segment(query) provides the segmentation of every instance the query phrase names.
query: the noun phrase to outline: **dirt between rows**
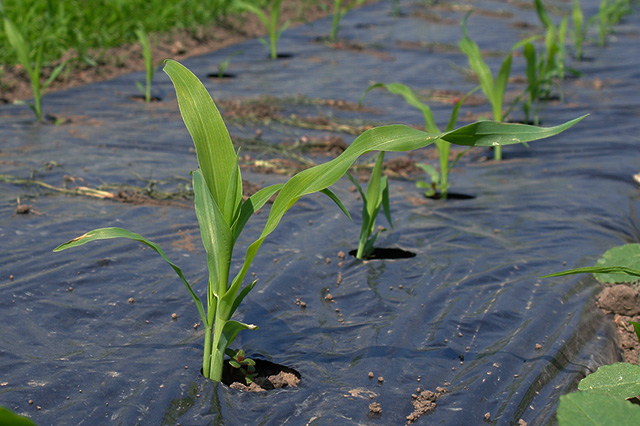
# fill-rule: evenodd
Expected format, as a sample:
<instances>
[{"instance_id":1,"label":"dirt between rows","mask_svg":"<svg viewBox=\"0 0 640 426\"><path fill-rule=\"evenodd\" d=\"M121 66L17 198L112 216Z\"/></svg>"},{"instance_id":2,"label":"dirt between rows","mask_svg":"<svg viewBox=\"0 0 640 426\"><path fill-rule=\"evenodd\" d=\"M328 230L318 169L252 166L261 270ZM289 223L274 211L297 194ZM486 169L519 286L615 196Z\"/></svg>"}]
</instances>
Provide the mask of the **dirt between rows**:
<instances>
[{"instance_id":1,"label":"dirt between rows","mask_svg":"<svg viewBox=\"0 0 640 426\"><path fill-rule=\"evenodd\" d=\"M601 293L596 298L596 305L604 312L612 315L616 326L619 346L622 350L625 362L638 365L640 352L640 345L633 326L628 321L640 322L640 292L636 286L624 284L616 284L614 285L607 285Z\"/></svg>"}]
</instances>

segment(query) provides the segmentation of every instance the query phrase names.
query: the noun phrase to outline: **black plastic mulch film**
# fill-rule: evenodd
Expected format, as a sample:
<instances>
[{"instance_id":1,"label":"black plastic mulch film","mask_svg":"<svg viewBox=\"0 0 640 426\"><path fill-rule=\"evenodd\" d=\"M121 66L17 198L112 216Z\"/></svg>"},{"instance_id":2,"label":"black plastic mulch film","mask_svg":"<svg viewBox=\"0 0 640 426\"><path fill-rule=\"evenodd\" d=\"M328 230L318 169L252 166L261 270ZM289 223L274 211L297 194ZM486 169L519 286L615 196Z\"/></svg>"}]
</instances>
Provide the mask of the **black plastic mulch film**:
<instances>
[{"instance_id":1,"label":"black plastic mulch film","mask_svg":"<svg viewBox=\"0 0 640 426\"><path fill-rule=\"evenodd\" d=\"M394 228L383 233L377 245L414 251L414 259L362 261L347 256L340 267L337 254L356 248L361 205L346 178L333 187L354 216L353 224L324 196L306 196L286 215L280 227L266 240L251 269L260 281L236 313L240 320L261 326L259 331L241 333L234 345L253 355L295 368L303 374L300 388L256 394L243 393L212 383L200 375L203 335L197 311L179 279L155 253L127 241L98 242L61 253L51 253L55 246L93 228L119 225L159 243L202 295L206 286L206 262L191 202L125 203L85 196L64 194L41 185L16 182L15 177L62 188L99 187L114 193L127 185L177 194L188 189L189 173L196 165L192 143L179 116L171 83L164 73L156 73L152 90L165 100L149 105L129 100L142 73L44 96L44 111L73 121L59 126L34 124L28 107L7 105L0 107L0 166L6 182L0 184L0 313L0 404L32 418L39 425L85 424L212 425L402 424L413 409L411 395L420 389L446 388L434 411L415 424L476 425L490 412L492 424L511 425L522 419L532 426L552 422L559 396L575 388L577 381L599 365L620 360L610 322L593 307L593 295L600 286L589 276L539 280L538 276L567 268L592 265L605 249L640 238L637 215L638 189L631 176L638 171L639 96L636 14L619 24L605 49L589 43L584 62L568 61L585 75L562 82L564 101L543 104L542 125L555 125L589 112L591 116L557 138L504 149L504 162L483 161L489 150L473 150L453 169L451 191L476 196L467 200L426 201L413 183L418 176L390 179ZM445 90L463 94L476 84L459 71L467 61L456 49L465 8L436 10L445 19L439 23L420 18L428 8L424 2L401 2L402 17L391 17L391 2L382 2L347 13L339 36L366 47L360 51L332 48L315 40L329 32L330 18L284 32L278 50L294 55L287 60L267 61L265 48L255 40L184 61L220 103L268 95L281 120L264 121L228 120L236 141L261 139L262 147L241 150L256 164L270 164L266 148L322 136L341 136L348 144L355 135L302 128L283 118L313 116L350 125L393 122L421 125L421 115L397 97L379 90L367 94L364 111L348 112L313 100L333 98L355 103L371 82L401 82L419 90ZM468 23L469 33L483 50L504 53L527 32L524 22L540 27L534 9L500 1L477 1ZM265 214L254 217L240 241L235 266L264 223ZM237 50L228 69L238 77L221 82L206 78L222 60ZM246 170L243 178L258 185L284 180L284 175ZM452 102L431 102L438 123L444 127ZM467 114L489 115L488 103L463 106L460 124ZM524 59L516 56L512 76L524 76ZM582 1L586 16L596 14L598 1ZM369 414L369 403L378 401L383 411L377 418ZM16 214L17 199L31 208L28 214ZM312 161L325 161L303 151L298 157ZM489 57L492 70L499 66L501 55ZM523 84L513 83L510 96L523 89ZM307 303L304 310L295 304L297 298Z\"/></svg>"}]
</instances>

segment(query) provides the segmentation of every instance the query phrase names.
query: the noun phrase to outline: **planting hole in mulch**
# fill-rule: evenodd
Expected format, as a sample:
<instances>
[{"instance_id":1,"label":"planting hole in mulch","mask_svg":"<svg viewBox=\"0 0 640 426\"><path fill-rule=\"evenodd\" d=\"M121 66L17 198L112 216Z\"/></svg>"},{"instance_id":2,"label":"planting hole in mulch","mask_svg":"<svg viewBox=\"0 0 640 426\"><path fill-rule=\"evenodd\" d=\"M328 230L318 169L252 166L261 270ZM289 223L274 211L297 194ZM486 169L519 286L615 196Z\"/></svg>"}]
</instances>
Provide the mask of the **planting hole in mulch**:
<instances>
[{"instance_id":1,"label":"planting hole in mulch","mask_svg":"<svg viewBox=\"0 0 640 426\"><path fill-rule=\"evenodd\" d=\"M301 374L294 369L268 361L259 359L254 359L257 376L250 385L247 385L243 374L238 370L231 367L227 361L225 361L225 366L223 371L222 382L228 386L234 389L251 392L263 392L268 390L279 389L289 387L297 387L301 379Z\"/></svg>"},{"instance_id":2,"label":"planting hole in mulch","mask_svg":"<svg viewBox=\"0 0 640 426\"><path fill-rule=\"evenodd\" d=\"M367 260L372 260L387 259L387 260L412 258L416 256L416 253L415 253L398 248L374 248L374 249L371 255L367 257ZM355 249L349 252L350 255L354 257L356 256L357 250Z\"/></svg>"},{"instance_id":3,"label":"planting hole in mulch","mask_svg":"<svg viewBox=\"0 0 640 426\"><path fill-rule=\"evenodd\" d=\"M223 74L217 73L209 73L211 74L207 74L207 77L216 81L222 81L228 79L232 79L236 78L236 74L230 73L221 73Z\"/></svg>"}]
</instances>

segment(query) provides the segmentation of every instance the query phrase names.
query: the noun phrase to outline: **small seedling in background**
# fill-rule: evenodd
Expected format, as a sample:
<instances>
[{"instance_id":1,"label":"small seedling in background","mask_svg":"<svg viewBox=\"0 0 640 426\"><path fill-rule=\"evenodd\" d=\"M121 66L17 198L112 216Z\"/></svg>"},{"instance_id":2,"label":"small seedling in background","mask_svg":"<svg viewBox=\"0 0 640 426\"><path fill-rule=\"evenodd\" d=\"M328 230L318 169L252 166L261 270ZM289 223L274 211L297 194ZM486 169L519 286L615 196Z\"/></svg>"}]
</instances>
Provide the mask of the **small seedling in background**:
<instances>
[{"instance_id":1,"label":"small seedling in background","mask_svg":"<svg viewBox=\"0 0 640 426\"><path fill-rule=\"evenodd\" d=\"M155 251L172 267L184 284L195 304L205 328L203 363L203 374L214 381L221 381L225 352L241 330L256 330L256 326L231 319L240 304L256 284L257 280L243 287L243 281L262 243L274 231L286 212L304 195L322 192L332 200L348 215L344 205L328 188L339 180L360 156L371 151L409 151L427 146L439 139L467 146L489 146L526 142L552 136L568 129L584 116L550 129L511 123L477 122L450 132L434 134L399 125L382 126L368 130L358 136L344 152L332 160L302 171L292 177L284 184L277 184L261 189L243 202L242 180L239 165L239 155L235 150L224 122L207 90L197 77L178 62L166 60L164 70L173 82L183 120L194 142L199 168L192 173L196 213L207 258L209 277L206 293L207 310L185 277L181 269L172 263L158 245L139 235L121 228L102 228L88 232L57 247L56 252L102 239L125 238L143 243ZM230 279L234 247L250 217L277 193L261 234L247 249L244 261L234 278Z\"/></svg>"},{"instance_id":2,"label":"small seedling in background","mask_svg":"<svg viewBox=\"0 0 640 426\"><path fill-rule=\"evenodd\" d=\"M466 22L471 12L471 11L466 14L461 23L463 35L459 45L463 53L467 56L469 64L472 70L477 76L482 91L492 106L493 120L499 122L503 122L507 114L503 112L503 105L506 88L511 70L512 54L510 53L505 58L495 79L495 81L488 66L482 57L479 47L467 34ZM498 161L502 159L502 153L500 145L494 148L494 159Z\"/></svg>"},{"instance_id":3,"label":"small seedling in background","mask_svg":"<svg viewBox=\"0 0 640 426\"><path fill-rule=\"evenodd\" d=\"M231 60L233 57L241 54L245 52L243 51L236 51L227 56L218 66L218 71L217 76L220 80L221 79L225 77L225 73L230 64Z\"/></svg>"},{"instance_id":4,"label":"small seedling in background","mask_svg":"<svg viewBox=\"0 0 640 426\"><path fill-rule=\"evenodd\" d=\"M135 82L137 87L144 95L145 102L149 103L152 99L151 94L151 86L153 77L155 73L155 69L153 65L151 47L149 39L146 33L141 26L134 31L142 48L142 54L144 61L146 73L146 81L145 85L137 81Z\"/></svg>"},{"instance_id":5,"label":"small seedling in background","mask_svg":"<svg viewBox=\"0 0 640 426\"><path fill-rule=\"evenodd\" d=\"M34 54L31 46L23 36L18 29L8 18L4 17L4 27L5 33L10 44L16 53L19 62L27 73L31 84L33 99L33 103L27 103L34 112L38 121L43 121L42 106L42 97L48 87L58 76L66 64L66 61L55 67L46 81L42 82L42 77L41 73L43 62L43 50L45 47L45 39L39 40Z\"/></svg>"},{"instance_id":6,"label":"small seedling in background","mask_svg":"<svg viewBox=\"0 0 640 426\"><path fill-rule=\"evenodd\" d=\"M622 19L626 15L632 12L629 0L601 0L598 13L598 23L599 43L602 48L606 43L606 36L612 32L612 27Z\"/></svg>"},{"instance_id":7,"label":"small seedling in background","mask_svg":"<svg viewBox=\"0 0 640 426\"><path fill-rule=\"evenodd\" d=\"M425 196L430 197L438 197L446 199L448 194L450 170L457 162L466 151L459 154L451 163L449 162L450 148L450 143L443 140L436 140L435 144L438 151L440 168L439 172L433 166L425 164L419 164L417 165L429 175L431 179L431 183L423 182L417 182L416 186L423 189L426 189ZM431 110L429 106L420 101L416 94L406 85L399 83L394 83L388 84L379 83L369 86L360 99L361 105L365 95L372 90L376 88L381 87L389 91L390 93L402 96L408 104L420 110L423 115L425 128L428 133L440 133L440 130L436 124ZM477 90L476 88L464 95L461 99L457 100L452 111L447 125L445 129L446 132L453 130L456 124L460 108L463 103L471 94Z\"/></svg>"},{"instance_id":8,"label":"small seedling in background","mask_svg":"<svg viewBox=\"0 0 640 426\"><path fill-rule=\"evenodd\" d=\"M568 16L563 17L559 26L555 25L547 13L541 0L535 0L536 10L540 20L543 24L546 30L545 37L545 56L541 55L539 67L540 76L539 80L545 82L541 91L542 96L549 99L551 90L550 85L553 80L564 80L566 71L565 63L566 57L566 36L568 25ZM574 70L570 70L574 73L579 74Z\"/></svg>"},{"instance_id":9,"label":"small seedling in background","mask_svg":"<svg viewBox=\"0 0 640 426\"><path fill-rule=\"evenodd\" d=\"M342 19L352 8L361 4L366 0L356 0L350 4L343 6L342 4L342 0L334 0L333 17L331 31L329 37L329 42L336 42L339 29L339 24Z\"/></svg>"},{"instance_id":10,"label":"small seedling in background","mask_svg":"<svg viewBox=\"0 0 640 426\"><path fill-rule=\"evenodd\" d=\"M271 59L278 59L277 47L277 43L282 33L287 29L290 24L290 21L285 22L281 28L278 27L278 24L281 12L281 5L283 0L270 0L268 15L264 11L254 4L242 1L237 1L233 3L233 6L239 10L251 12L257 16L264 26L268 33L269 41L268 41L263 38L258 39L269 49L269 55Z\"/></svg>"},{"instance_id":11,"label":"small seedling in background","mask_svg":"<svg viewBox=\"0 0 640 426\"><path fill-rule=\"evenodd\" d=\"M356 259L368 259L374 250L374 244L384 228L379 229L374 233L376 229L375 222L381 207L383 207L385 216L389 224L393 226L391 218L389 203L389 193L388 180L387 176L382 176L382 172L384 159L384 152L380 152L372 170L366 193L356 179L350 174L346 174L359 191L363 203L362 216L362 222L358 246L356 253Z\"/></svg>"},{"instance_id":12,"label":"small seedling in background","mask_svg":"<svg viewBox=\"0 0 640 426\"><path fill-rule=\"evenodd\" d=\"M238 370L243 376L247 385L251 384L255 379L257 377L257 373L255 367L255 361L245 356L245 352L241 349L237 350L233 350L228 347L225 352L228 357L229 355L229 364L232 369L230 373L230 377L234 377L233 370L234 369Z\"/></svg>"},{"instance_id":13,"label":"small seedling in background","mask_svg":"<svg viewBox=\"0 0 640 426\"><path fill-rule=\"evenodd\" d=\"M573 8L572 13L573 29L571 32L571 36L574 46L574 54L576 59L581 60L583 59L583 46L589 28L597 17L597 15L594 15L585 22L584 17L579 0L573 0Z\"/></svg>"},{"instance_id":14,"label":"small seedling in background","mask_svg":"<svg viewBox=\"0 0 640 426\"><path fill-rule=\"evenodd\" d=\"M402 16L402 13L400 7L400 0L390 0L392 3L392 13L391 13L393 17L398 17Z\"/></svg>"}]
</instances>

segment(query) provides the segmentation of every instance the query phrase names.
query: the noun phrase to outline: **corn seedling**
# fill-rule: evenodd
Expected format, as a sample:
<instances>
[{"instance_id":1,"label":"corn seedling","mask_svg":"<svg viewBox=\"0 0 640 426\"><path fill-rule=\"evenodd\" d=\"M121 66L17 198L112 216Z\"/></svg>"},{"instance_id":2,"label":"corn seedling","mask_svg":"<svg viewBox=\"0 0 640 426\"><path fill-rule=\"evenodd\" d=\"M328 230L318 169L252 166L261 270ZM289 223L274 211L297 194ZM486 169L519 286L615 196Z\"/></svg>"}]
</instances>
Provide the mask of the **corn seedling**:
<instances>
[{"instance_id":1,"label":"corn seedling","mask_svg":"<svg viewBox=\"0 0 640 426\"><path fill-rule=\"evenodd\" d=\"M585 21L584 14L581 9L580 0L573 0L573 8L572 13L573 29L571 33L571 37L574 45L574 54L576 59L582 60L583 56L583 46L589 28L597 17L597 14Z\"/></svg>"},{"instance_id":2,"label":"corn seedling","mask_svg":"<svg viewBox=\"0 0 640 426\"><path fill-rule=\"evenodd\" d=\"M505 58L495 79L495 81L488 66L482 57L479 47L467 34L466 22L471 12L471 11L466 14L461 23L463 35L459 45L463 53L467 56L469 64L472 70L477 76L482 91L489 101L492 107L493 121L502 122L507 117L503 112L503 105L506 88L511 70L512 58L511 52ZM502 160L502 153L500 145L494 148L494 160Z\"/></svg>"},{"instance_id":3,"label":"corn seedling","mask_svg":"<svg viewBox=\"0 0 640 426\"><path fill-rule=\"evenodd\" d=\"M598 23L599 43L602 48L606 43L606 37L612 30L613 25L617 23L626 15L632 11L628 0L601 0L598 13Z\"/></svg>"},{"instance_id":4,"label":"corn seedling","mask_svg":"<svg viewBox=\"0 0 640 426\"><path fill-rule=\"evenodd\" d=\"M225 73L230 64L231 60L233 57L241 54L245 52L241 51L236 51L227 56L218 66L218 71L217 76L221 79L225 77Z\"/></svg>"},{"instance_id":5,"label":"corn seedling","mask_svg":"<svg viewBox=\"0 0 640 426\"><path fill-rule=\"evenodd\" d=\"M354 7L364 2L366 0L356 0L350 4L343 6L342 4L342 0L334 0L333 18L332 23L331 31L329 37L329 41L334 42L337 40L337 36L339 29L339 24L343 17Z\"/></svg>"},{"instance_id":6,"label":"corn seedling","mask_svg":"<svg viewBox=\"0 0 640 426\"><path fill-rule=\"evenodd\" d=\"M281 5L283 0L271 0L269 4L269 9L268 14L259 7L254 4L242 1L236 1L233 6L240 10L250 12L257 16L264 26L268 33L269 41L263 38L258 39L269 49L269 55L271 59L277 59L278 55L277 50L277 43L282 33L288 28L290 21L285 22L281 28L278 27L278 23L281 12Z\"/></svg>"},{"instance_id":7,"label":"corn seedling","mask_svg":"<svg viewBox=\"0 0 640 426\"><path fill-rule=\"evenodd\" d=\"M423 189L426 189L425 196L430 197L434 197L438 196L443 199L447 198L449 183L449 174L451 169L466 151L462 152L450 164L449 160L450 148L450 143L440 139L435 141L439 157L440 173L432 165L422 164L417 165L431 177L431 183L423 182L417 182L416 186ZM431 110L429 106L420 101L416 94L406 85L399 83L395 83L387 84L380 83L370 86L360 98L360 105L365 95L370 91L381 86L391 93L402 96L408 104L418 109L423 115L425 128L427 132L434 133L440 133L440 130L436 124ZM444 131L449 131L453 130L456 124L460 107L469 95L470 95L478 89L473 89L456 102L452 111L447 125Z\"/></svg>"},{"instance_id":8,"label":"corn seedling","mask_svg":"<svg viewBox=\"0 0 640 426\"><path fill-rule=\"evenodd\" d=\"M547 13L541 0L535 0L535 4L537 13L546 30L545 39L545 44L546 52L539 65L541 81L550 82L555 79L563 80L565 76L566 42L565 44L568 22L568 16L563 17L559 26L556 26ZM550 95L550 91L549 84L545 82L542 94L547 97Z\"/></svg>"},{"instance_id":9,"label":"corn seedling","mask_svg":"<svg viewBox=\"0 0 640 426\"><path fill-rule=\"evenodd\" d=\"M45 45L45 38L39 40L34 54L31 46L18 29L8 18L4 17L4 28L7 39L17 55L17 59L27 73L31 84L33 99L33 103L28 104L35 114L38 121L43 121L42 106L42 97L48 87L58 76L66 64L66 61L55 67L46 81L42 82L41 72L43 63L43 52Z\"/></svg>"},{"instance_id":10,"label":"corn seedling","mask_svg":"<svg viewBox=\"0 0 640 426\"><path fill-rule=\"evenodd\" d=\"M322 192L337 204L344 213L348 213L338 198L328 188L342 177L359 156L372 151L408 151L424 147L440 139L467 146L490 146L525 142L553 136L572 126L584 117L581 117L555 127L545 128L517 124L480 121L446 133L428 133L400 125L381 126L366 131L356 138L346 150L332 160L302 171L292 177L284 184L276 184L262 189L244 201L242 197L242 180L239 165L239 154L235 151L225 124L207 90L197 77L178 62L166 60L164 69L174 84L181 114L194 143L199 167L192 174L196 215L200 226L201 236L206 253L209 278L205 297L207 308L188 282L181 269L173 264L158 245L139 235L121 228L102 228L88 232L57 247L56 252L102 239L125 238L143 243L159 254L175 271L187 289L195 304L205 329L205 335L202 371L205 376L218 382L221 378L225 352L241 330L254 330L258 327L231 319L242 301L256 285L257 280L243 286L244 279L262 243L274 231L286 212L304 195ZM248 246L242 266L232 280L230 273L234 246L251 216L277 193L259 238Z\"/></svg>"},{"instance_id":11,"label":"corn seedling","mask_svg":"<svg viewBox=\"0 0 640 426\"><path fill-rule=\"evenodd\" d=\"M144 61L146 73L146 81L145 85L137 81L135 82L137 87L144 95L145 102L149 103L152 100L151 95L151 85L153 77L155 73L155 69L153 65L151 47L149 39L145 31L140 27L135 30L136 35L142 48L142 54Z\"/></svg>"},{"instance_id":12,"label":"corn seedling","mask_svg":"<svg viewBox=\"0 0 640 426\"><path fill-rule=\"evenodd\" d=\"M358 190L363 201L362 218L362 222L358 246L356 253L356 259L367 259L373 252L375 242L384 228L381 228L374 234L376 218L382 205L387 222L392 226L389 203L389 195L388 178L382 175L384 156L384 152L380 152L377 158L365 193L361 186L351 174L346 174Z\"/></svg>"}]
</instances>

